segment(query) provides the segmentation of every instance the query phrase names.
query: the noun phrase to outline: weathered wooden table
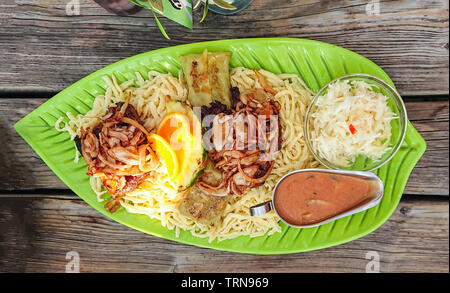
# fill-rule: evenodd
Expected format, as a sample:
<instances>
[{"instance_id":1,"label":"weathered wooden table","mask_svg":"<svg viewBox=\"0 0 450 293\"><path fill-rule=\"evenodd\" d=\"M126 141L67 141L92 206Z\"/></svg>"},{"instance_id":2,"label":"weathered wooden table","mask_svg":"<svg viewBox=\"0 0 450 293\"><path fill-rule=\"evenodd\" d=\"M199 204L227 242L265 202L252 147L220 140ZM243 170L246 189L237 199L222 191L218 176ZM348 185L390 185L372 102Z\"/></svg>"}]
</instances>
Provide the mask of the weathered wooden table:
<instances>
[{"instance_id":1,"label":"weathered wooden table","mask_svg":"<svg viewBox=\"0 0 450 293\"><path fill-rule=\"evenodd\" d=\"M235 16L226 17L211 13L203 23L198 23L200 12L195 13L196 22L193 32L163 18L160 20L173 40L162 38L149 11L144 10L127 18L111 15L91 0L80 0L80 15L67 16L65 7L69 0L7 0L0 3L0 174L0 272L64 272L67 264L66 255L70 250L80 253L80 272L365 272L368 253L374 250L380 255L380 272L448 272L449 268L449 75L449 13L447 0L385 1L255 0L247 10ZM427 151L412 173L397 210L383 226L366 237L336 247L300 254L264 256L238 254L205 249L165 240L138 232L108 219L82 201L61 182L13 129L13 124L56 93L84 76L118 60L146 51L178 44L220 39L271 36L309 38L335 44L362 54L380 65L391 77L405 100L410 120L427 142Z\"/></svg>"}]
</instances>

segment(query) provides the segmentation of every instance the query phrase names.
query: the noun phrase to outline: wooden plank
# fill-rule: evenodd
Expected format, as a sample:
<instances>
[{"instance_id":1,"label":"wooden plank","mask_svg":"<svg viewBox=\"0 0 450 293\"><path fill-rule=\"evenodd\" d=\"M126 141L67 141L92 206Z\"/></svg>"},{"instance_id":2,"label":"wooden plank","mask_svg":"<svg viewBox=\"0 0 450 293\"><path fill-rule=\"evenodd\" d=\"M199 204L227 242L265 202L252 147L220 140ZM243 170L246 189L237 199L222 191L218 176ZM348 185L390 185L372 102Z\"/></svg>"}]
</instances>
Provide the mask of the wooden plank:
<instances>
[{"instance_id":1,"label":"wooden plank","mask_svg":"<svg viewBox=\"0 0 450 293\"><path fill-rule=\"evenodd\" d=\"M406 105L409 119L425 140L427 144L427 149L424 155L411 173L409 180L404 192L408 194L432 194L449 195L449 128L449 100L437 102L407 102Z\"/></svg>"},{"instance_id":2,"label":"wooden plank","mask_svg":"<svg viewBox=\"0 0 450 293\"><path fill-rule=\"evenodd\" d=\"M0 91L59 91L88 74L123 58L158 48L200 41L252 37L285 37L308 38L339 45L366 56L382 67L392 78L402 95L449 94L448 11L448 0L409 1L381 1L379 14L370 15L366 11L368 0L331 1L263 0L254 1L248 9L234 16L222 16L211 13L203 23L198 22L201 12L194 13L196 21L193 32L161 17L161 22L173 40L166 40L160 33L150 12L144 9L132 17L120 17L110 14L91 0L80 0L80 16L66 16L65 1L43 0L7 0L0 3L0 54L8 61L0 63Z\"/></svg>"},{"instance_id":3,"label":"wooden plank","mask_svg":"<svg viewBox=\"0 0 450 293\"><path fill-rule=\"evenodd\" d=\"M67 189L66 185L59 179L18 135L12 128L15 123L45 101L45 99L30 99L19 98L15 99L0 99L0 131L3 135L4 143L0 144L0 161L4 163L0 165L0 190L55 189ZM424 102L406 102L409 118L427 142L427 151L414 169L405 190L406 194L421 194L448 195L449 169L449 105L448 101Z\"/></svg>"},{"instance_id":4,"label":"wooden plank","mask_svg":"<svg viewBox=\"0 0 450 293\"><path fill-rule=\"evenodd\" d=\"M0 272L64 272L67 263L66 254L72 250L80 254L80 272L254 272L288 272L292 273L311 272L365 272L368 261L365 256L373 251L379 254L381 272L448 272L448 242L448 200L425 200L403 199L390 219L376 231L360 239L338 246L302 254L260 256L225 252L191 246L159 238L136 231L106 218L81 200L57 199L44 195L33 198L21 198L17 195L12 198L0 197Z\"/></svg>"}]
</instances>

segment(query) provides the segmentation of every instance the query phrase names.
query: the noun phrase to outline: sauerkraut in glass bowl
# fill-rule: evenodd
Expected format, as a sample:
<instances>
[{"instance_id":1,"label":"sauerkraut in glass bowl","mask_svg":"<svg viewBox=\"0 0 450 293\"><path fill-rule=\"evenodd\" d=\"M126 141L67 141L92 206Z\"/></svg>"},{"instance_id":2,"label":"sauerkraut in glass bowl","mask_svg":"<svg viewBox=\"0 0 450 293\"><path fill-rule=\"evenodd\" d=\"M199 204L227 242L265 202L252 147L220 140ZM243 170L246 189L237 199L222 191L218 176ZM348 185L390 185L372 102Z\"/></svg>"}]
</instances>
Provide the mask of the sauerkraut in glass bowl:
<instances>
[{"instance_id":1,"label":"sauerkraut in glass bowl","mask_svg":"<svg viewBox=\"0 0 450 293\"><path fill-rule=\"evenodd\" d=\"M377 169L386 163L394 156L401 146L405 137L407 126L407 115L405 106L399 93L390 85L378 77L365 74L351 74L334 79L322 88L310 102L305 115L304 132L306 143L310 152L324 166L331 169L342 169L347 170L370 171Z\"/></svg>"}]
</instances>

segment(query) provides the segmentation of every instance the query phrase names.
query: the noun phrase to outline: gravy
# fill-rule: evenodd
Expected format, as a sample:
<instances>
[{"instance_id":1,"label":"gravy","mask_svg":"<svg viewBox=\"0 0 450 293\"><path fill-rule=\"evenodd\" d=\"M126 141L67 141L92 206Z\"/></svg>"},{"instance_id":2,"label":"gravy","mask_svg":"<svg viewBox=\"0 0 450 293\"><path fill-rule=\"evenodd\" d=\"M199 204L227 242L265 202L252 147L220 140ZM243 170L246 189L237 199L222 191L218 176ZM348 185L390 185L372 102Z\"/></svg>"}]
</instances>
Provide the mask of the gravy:
<instances>
[{"instance_id":1,"label":"gravy","mask_svg":"<svg viewBox=\"0 0 450 293\"><path fill-rule=\"evenodd\" d=\"M286 177L279 183L274 195L273 203L277 212L281 218L290 224L295 225L307 225L314 224L333 217L361 204L369 199L375 185L372 181L354 176L323 172L310 172L306 171L292 174Z\"/></svg>"}]
</instances>

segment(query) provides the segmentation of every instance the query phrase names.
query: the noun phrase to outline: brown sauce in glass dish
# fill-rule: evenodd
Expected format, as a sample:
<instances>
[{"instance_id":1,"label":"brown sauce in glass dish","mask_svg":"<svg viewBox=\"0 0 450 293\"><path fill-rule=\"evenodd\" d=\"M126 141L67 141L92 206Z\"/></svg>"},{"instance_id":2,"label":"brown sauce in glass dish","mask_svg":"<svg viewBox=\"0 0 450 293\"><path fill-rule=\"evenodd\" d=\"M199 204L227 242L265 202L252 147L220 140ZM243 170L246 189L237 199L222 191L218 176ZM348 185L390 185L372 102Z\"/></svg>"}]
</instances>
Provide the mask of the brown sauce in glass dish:
<instances>
[{"instance_id":1,"label":"brown sauce in glass dish","mask_svg":"<svg viewBox=\"0 0 450 293\"><path fill-rule=\"evenodd\" d=\"M292 174L283 179L278 185L274 195L273 203L278 214L283 220L292 225L302 226L303 225L311 225L320 222L338 215L366 202L370 199L376 184L374 181L354 176L324 172L310 172L306 171Z\"/></svg>"}]
</instances>

